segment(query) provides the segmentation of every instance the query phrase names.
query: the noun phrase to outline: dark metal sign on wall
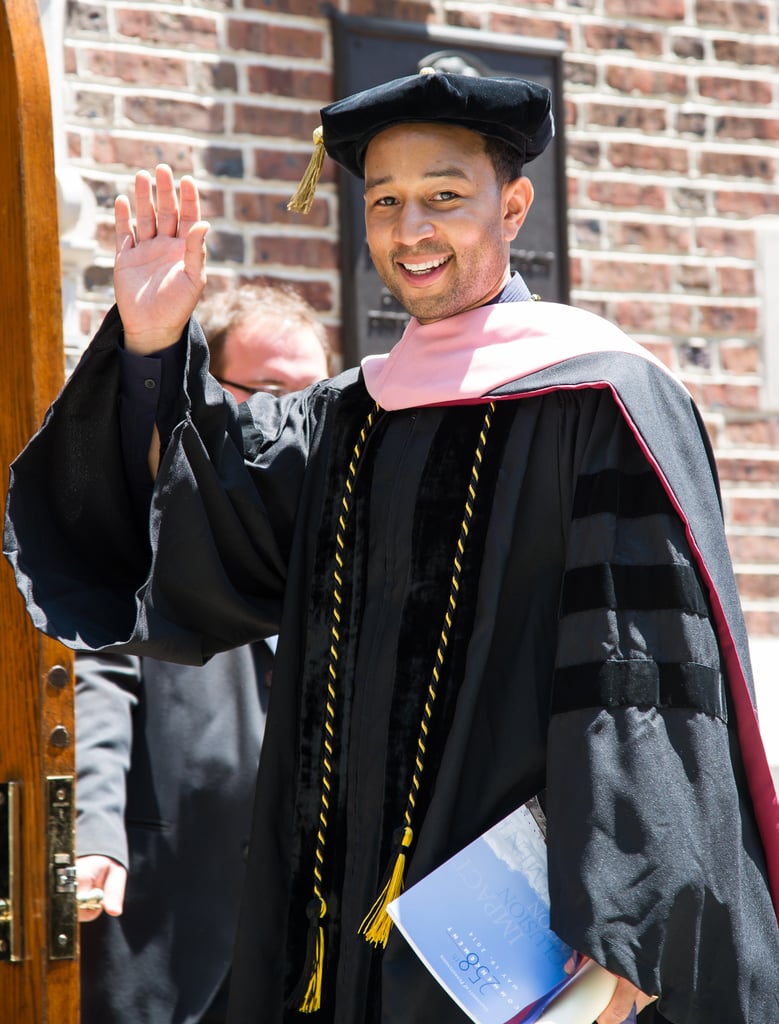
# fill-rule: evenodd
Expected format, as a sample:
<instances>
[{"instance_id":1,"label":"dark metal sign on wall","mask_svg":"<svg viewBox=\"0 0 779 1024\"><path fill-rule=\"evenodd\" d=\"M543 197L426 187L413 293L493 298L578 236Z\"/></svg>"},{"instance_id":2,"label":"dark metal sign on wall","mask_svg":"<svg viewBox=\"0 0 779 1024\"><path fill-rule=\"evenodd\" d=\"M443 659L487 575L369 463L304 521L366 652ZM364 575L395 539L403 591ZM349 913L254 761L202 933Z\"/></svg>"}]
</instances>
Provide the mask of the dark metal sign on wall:
<instances>
[{"instance_id":1,"label":"dark metal sign on wall","mask_svg":"<svg viewBox=\"0 0 779 1024\"><path fill-rule=\"evenodd\" d=\"M569 296L562 93L562 44L504 37L458 29L411 25L387 20L349 17L332 11L334 44L336 99L395 78L417 73L422 66L435 66L441 70L479 75L522 77L539 82L552 90L556 137L545 153L530 165L527 172L534 186L536 199L511 249L511 267L522 274L531 290L547 300L566 302ZM382 283L372 264L365 239L363 190L360 182L345 173L340 175L344 364L353 366L366 354L385 352L398 340L409 317Z\"/></svg>"}]
</instances>

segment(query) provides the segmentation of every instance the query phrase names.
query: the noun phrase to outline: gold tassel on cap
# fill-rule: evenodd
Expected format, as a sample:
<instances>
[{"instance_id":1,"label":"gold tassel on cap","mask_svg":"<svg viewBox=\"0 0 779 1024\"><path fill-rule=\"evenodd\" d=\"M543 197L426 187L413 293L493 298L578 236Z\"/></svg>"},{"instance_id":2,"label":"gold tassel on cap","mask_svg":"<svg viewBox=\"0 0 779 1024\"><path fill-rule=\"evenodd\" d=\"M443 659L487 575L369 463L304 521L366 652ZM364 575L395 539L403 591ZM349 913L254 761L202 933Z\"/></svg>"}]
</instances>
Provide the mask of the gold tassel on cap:
<instances>
[{"instance_id":1,"label":"gold tassel on cap","mask_svg":"<svg viewBox=\"0 0 779 1024\"><path fill-rule=\"evenodd\" d=\"M324 161L325 151L322 126L318 126L313 133L314 149L307 168L295 193L286 205L288 210L305 214L309 213L313 204L314 196Z\"/></svg>"},{"instance_id":2,"label":"gold tassel on cap","mask_svg":"<svg viewBox=\"0 0 779 1024\"><path fill-rule=\"evenodd\" d=\"M413 833L410 827L406 826L401 829L400 845L394 865L387 881L373 905L361 924L358 932L363 935L366 941L376 946L386 947L392 927L392 920L387 912L387 905L399 896L403 892L406 851L410 846L413 838Z\"/></svg>"}]
</instances>

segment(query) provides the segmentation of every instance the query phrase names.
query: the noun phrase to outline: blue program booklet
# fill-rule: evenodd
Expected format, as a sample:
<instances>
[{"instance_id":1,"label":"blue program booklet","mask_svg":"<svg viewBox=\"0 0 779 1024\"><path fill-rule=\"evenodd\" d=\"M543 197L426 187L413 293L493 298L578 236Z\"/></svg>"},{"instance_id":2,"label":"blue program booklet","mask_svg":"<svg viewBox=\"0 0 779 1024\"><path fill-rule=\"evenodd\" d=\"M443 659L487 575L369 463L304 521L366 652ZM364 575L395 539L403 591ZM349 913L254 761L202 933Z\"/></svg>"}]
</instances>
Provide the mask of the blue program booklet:
<instances>
[{"instance_id":1,"label":"blue program booklet","mask_svg":"<svg viewBox=\"0 0 779 1024\"><path fill-rule=\"evenodd\" d=\"M563 969L573 951L550 930L546 848L544 836L530 808L523 805L389 904L389 915L421 960L461 1008L476 1024L530 1024L541 1017L547 1005L573 980Z\"/></svg>"}]
</instances>

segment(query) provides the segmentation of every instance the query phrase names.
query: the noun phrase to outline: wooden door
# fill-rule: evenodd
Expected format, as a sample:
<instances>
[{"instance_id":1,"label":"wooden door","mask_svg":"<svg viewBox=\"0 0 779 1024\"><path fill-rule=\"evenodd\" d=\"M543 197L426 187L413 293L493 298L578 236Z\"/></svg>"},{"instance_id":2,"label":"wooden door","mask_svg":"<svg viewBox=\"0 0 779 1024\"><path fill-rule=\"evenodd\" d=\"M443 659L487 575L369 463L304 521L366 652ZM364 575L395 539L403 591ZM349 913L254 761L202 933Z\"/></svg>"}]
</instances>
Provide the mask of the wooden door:
<instances>
[{"instance_id":1,"label":"wooden door","mask_svg":"<svg viewBox=\"0 0 779 1024\"><path fill-rule=\"evenodd\" d=\"M72 658L62 646L42 637L31 625L5 558L0 561L0 1019L15 1024L76 1024L78 1016L77 924L75 906L72 840L74 828L74 744ZM36 0L4 0L0 21L0 425L4 498L8 465L37 427L64 377L61 280L49 84L42 32Z\"/></svg>"}]
</instances>

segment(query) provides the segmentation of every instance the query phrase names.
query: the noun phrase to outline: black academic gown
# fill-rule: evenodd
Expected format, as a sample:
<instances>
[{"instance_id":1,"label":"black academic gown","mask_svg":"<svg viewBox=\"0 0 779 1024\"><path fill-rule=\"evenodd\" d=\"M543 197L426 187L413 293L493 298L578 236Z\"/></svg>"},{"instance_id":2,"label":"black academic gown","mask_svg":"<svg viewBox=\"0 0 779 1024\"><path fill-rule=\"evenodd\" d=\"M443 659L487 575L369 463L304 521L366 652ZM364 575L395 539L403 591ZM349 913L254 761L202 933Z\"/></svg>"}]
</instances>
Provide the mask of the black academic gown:
<instances>
[{"instance_id":1,"label":"black academic gown","mask_svg":"<svg viewBox=\"0 0 779 1024\"><path fill-rule=\"evenodd\" d=\"M675 1024L776 1024L779 983L779 936L720 655L723 642L748 658L707 445L690 399L664 372L637 356L610 352L607 357L584 355L501 389L479 474L454 623L444 661L416 811L406 882L411 885L533 793L547 794L552 925L567 942L650 993L661 991L661 1012ZM197 661L220 649L280 630L234 970L233 1024L302 1020L286 1003L303 967L321 791L321 745L333 624L334 556L344 493L350 493L339 577L339 651L334 692L333 780L322 874L327 907L322 1008L312 1019L331 1024L424 1024L465 1020L397 934L377 953L356 932L378 889L406 803L422 711L451 585L452 563L484 406L379 412L362 452L352 492L344 491L359 432L373 405L356 370L279 401L258 395L239 412L204 375L205 346L194 327L177 425L165 452L151 512L152 560L131 516L121 466L115 400L118 320L111 314L40 431L14 466L5 546L36 624L71 645L120 645L158 657ZM705 563L693 555L681 508L695 524ZM673 498L646 456L662 464Z\"/></svg>"}]
</instances>

